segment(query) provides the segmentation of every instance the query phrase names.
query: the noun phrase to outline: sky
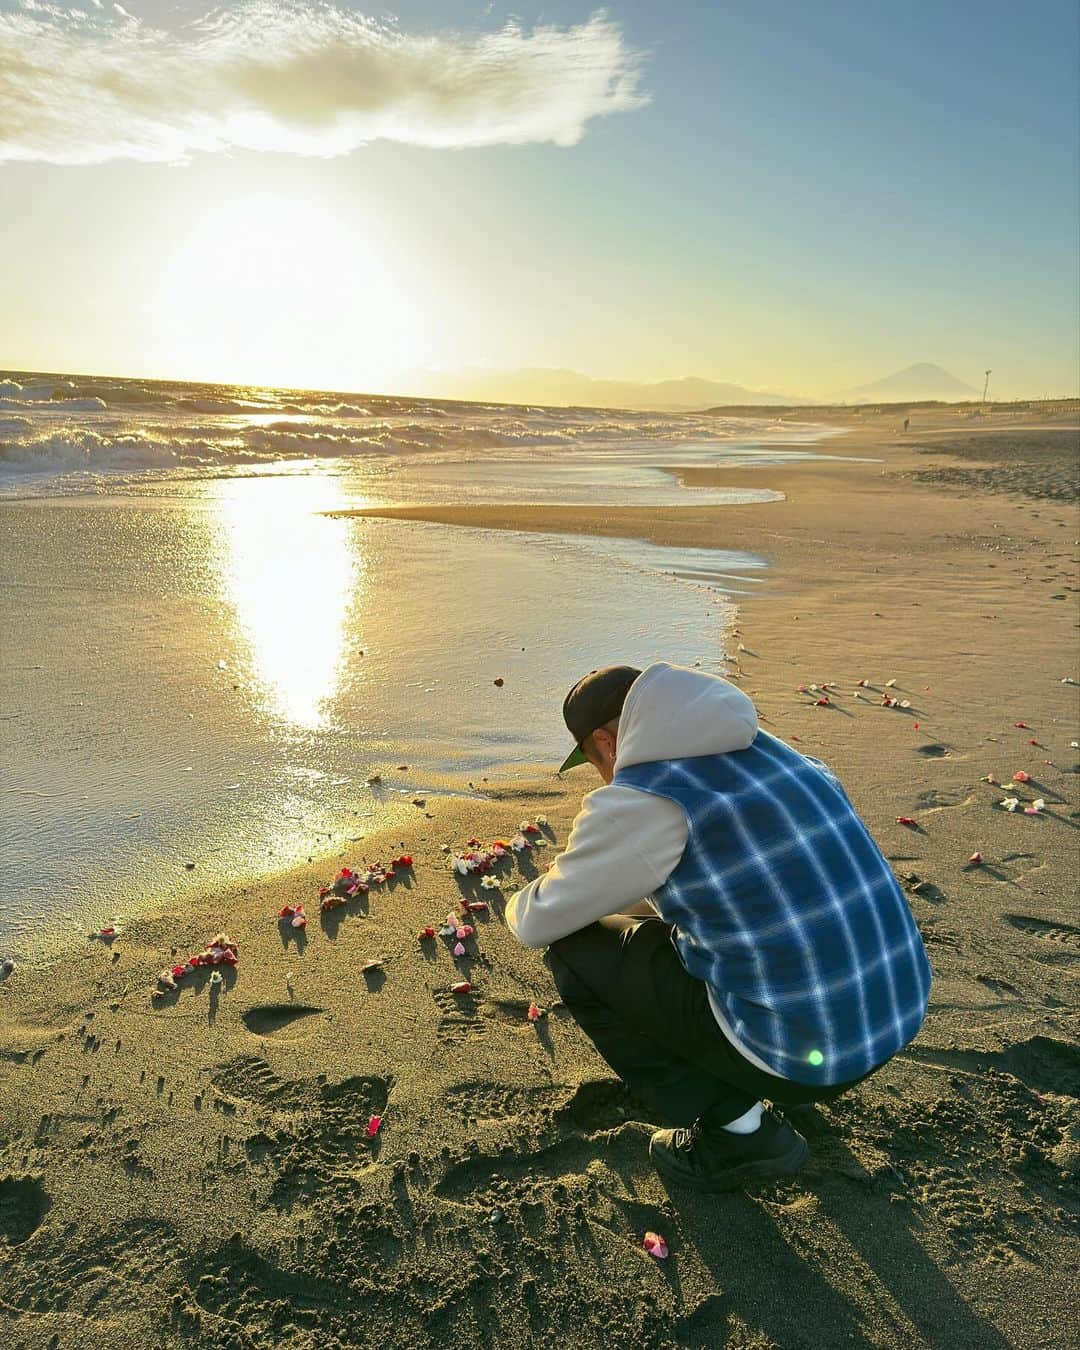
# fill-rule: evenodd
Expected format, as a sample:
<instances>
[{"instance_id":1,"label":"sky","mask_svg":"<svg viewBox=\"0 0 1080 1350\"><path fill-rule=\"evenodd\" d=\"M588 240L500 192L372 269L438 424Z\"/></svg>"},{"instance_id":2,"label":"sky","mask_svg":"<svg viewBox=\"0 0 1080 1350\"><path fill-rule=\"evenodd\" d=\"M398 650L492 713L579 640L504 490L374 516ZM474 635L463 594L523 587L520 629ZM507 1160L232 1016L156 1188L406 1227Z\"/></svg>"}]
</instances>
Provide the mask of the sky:
<instances>
[{"instance_id":1,"label":"sky","mask_svg":"<svg viewBox=\"0 0 1080 1350\"><path fill-rule=\"evenodd\" d=\"M947 0L689 0L485 5L454 0L404 0L389 10L300 0L256 0L213 9L194 0L0 0L0 365L8 368L248 382L383 392L424 392L428 372L558 366L596 377L651 381L694 375L807 398L830 398L918 361L936 362L979 390L988 367L999 398L1075 394L1080 383L1080 44L1075 0Z\"/></svg>"}]
</instances>

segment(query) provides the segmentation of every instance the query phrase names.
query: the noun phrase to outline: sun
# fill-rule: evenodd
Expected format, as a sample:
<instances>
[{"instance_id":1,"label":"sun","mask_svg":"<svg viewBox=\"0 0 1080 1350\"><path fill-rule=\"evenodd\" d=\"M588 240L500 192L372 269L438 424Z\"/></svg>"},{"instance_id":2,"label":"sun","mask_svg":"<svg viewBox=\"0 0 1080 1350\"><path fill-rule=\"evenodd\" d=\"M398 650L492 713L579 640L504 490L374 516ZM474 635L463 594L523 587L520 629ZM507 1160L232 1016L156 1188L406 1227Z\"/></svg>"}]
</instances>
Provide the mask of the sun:
<instances>
[{"instance_id":1,"label":"sun","mask_svg":"<svg viewBox=\"0 0 1080 1350\"><path fill-rule=\"evenodd\" d=\"M424 326L409 275L372 220L358 210L336 211L316 202L272 194L251 194L227 203L212 202L166 256L161 313L169 369L191 371L191 377L235 382L379 391L391 388L396 374L423 361L419 346Z\"/></svg>"}]
</instances>

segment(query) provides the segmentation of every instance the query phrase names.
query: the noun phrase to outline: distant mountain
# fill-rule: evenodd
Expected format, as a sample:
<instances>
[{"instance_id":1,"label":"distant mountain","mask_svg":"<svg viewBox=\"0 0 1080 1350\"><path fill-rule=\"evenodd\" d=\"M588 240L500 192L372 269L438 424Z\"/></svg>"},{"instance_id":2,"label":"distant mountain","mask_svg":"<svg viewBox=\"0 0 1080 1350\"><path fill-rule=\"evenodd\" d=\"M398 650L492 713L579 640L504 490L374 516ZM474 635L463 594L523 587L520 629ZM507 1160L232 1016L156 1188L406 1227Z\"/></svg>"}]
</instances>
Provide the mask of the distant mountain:
<instances>
[{"instance_id":1,"label":"distant mountain","mask_svg":"<svg viewBox=\"0 0 1080 1350\"><path fill-rule=\"evenodd\" d=\"M848 402L895 402L928 400L963 401L981 398L981 391L963 382L936 364L923 362L915 364L873 383L845 391L842 397Z\"/></svg>"},{"instance_id":2,"label":"distant mountain","mask_svg":"<svg viewBox=\"0 0 1080 1350\"><path fill-rule=\"evenodd\" d=\"M616 407L649 410L680 411L704 410L717 405L778 405L805 404L809 401L778 394L757 392L738 385L691 377L648 383L591 378L573 370L536 368L509 370L470 368L450 373L428 372L417 392L433 397L552 406Z\"/></svg>"}]
</instances>

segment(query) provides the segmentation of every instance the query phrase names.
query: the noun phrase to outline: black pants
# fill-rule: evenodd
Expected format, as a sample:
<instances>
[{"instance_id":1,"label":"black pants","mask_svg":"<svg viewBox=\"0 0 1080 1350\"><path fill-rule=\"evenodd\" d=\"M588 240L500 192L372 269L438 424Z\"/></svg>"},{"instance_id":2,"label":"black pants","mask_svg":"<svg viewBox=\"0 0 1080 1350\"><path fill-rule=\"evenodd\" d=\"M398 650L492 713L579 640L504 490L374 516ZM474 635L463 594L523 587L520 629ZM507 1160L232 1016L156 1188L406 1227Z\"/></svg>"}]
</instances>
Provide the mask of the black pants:
<instances>
[{"instance_id":1,"label":"black pants","mask_svg":"<svg viewBox=\"0 0 1080 1350\"><path fill-rule=\"evenodd\" d=\"M606 917L551 944L546 957L564 1004L620 1078L667 1123L684 1127L702 1115L718 1126L736 1119L762 1098L785 1106L833 1099L862 1078L829 1087L802 1085L764 1072L747 1060L723 1034L708 1004L705 984L687 973L671 940L672 927L658 918L617 915Z\"/></svg>"}]
</instances>

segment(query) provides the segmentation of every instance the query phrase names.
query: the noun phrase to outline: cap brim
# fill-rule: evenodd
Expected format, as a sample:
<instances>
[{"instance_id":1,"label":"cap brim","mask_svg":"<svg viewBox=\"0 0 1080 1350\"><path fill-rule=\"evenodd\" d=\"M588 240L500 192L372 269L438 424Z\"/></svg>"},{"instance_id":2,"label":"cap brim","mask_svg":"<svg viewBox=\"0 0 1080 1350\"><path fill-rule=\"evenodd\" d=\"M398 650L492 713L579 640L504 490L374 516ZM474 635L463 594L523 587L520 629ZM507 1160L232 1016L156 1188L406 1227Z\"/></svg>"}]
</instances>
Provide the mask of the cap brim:
<instances>
[{"instance_id":1,"label":"cap brim","mask_svg":"<svg viewBox=\"0 0 1080 1350\"><path fill-rule=\"evenodd\" d=\"M580 746L575 746L574 748L561 765L557 772L561 773L573 767L589 763Z\"/></svg>"}]
</instances>

